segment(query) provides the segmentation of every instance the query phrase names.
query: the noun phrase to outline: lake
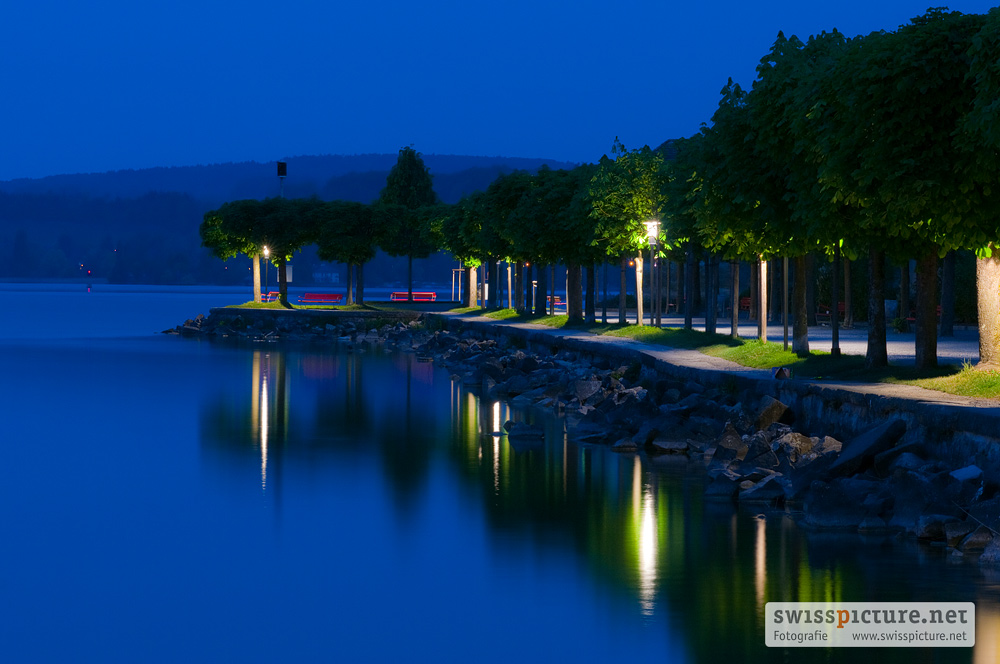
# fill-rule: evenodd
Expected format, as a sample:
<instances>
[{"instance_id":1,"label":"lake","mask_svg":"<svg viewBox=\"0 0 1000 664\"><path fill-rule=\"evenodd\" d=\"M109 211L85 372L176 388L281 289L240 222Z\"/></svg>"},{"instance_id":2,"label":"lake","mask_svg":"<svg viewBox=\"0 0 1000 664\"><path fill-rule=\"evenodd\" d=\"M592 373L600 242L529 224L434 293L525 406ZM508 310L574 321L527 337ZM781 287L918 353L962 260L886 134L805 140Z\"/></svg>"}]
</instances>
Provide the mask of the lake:
<instances>
[{"instance_id":1,"label":"lake","mask_svg":"<svg viewBox=\"0 0 1000 664\"><path fill-rule=\"evenodd\" d=\"M1000 648L1000 576L967 560L907 539L804 533L789 516L704 501L702 464L624 454L568 441L560 418L482 401L446 373L408 354L268 344L231 346L156 334L214 306L247 300L243 289L0 285L4 370L3 478L0 482L0 660L14 662L398 661L419 658L446 661L612 661L637 657L656 662L848 661L877 656L886 662L996 661ZM974 601L977 609L976 649L765 649L762 612L765 601ZM540 424L547 434L540 444L514 444L497 432L508 418Z\"/></svg>"}]
</instances>

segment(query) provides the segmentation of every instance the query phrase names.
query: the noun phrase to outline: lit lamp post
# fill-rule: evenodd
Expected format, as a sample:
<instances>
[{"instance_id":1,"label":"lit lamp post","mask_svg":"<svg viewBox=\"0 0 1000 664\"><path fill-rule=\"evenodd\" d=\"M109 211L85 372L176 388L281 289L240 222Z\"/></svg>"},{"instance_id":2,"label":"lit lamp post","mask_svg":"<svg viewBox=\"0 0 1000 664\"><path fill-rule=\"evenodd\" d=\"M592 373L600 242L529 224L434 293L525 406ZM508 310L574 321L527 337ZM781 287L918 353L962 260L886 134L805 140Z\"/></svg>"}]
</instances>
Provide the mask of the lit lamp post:
<instances>
[{"instance_id":1,"label":"lit lamp post","mask_svg":"<svg viewBox=\"0 0 1000 664\"><path fill-rule=\"evenodd\" d=\"M268 279L269 250L265 245L263 251L265 259L265 298L269 294Z\"/></svg>"},{"instance_id":2,"label":"lit lamp post","mask_svg":"<svg viewBox=\"0 0 1000 664\"><path fill-rule=\"evenodd\" d=\"M656 249L660 226L660 222L657 219L644 222L650 247L651 255L650 267L651 271L650 275L651 291L650 324L658 327L661 323L659 307L658 277Z\"/></svg>"}]
</instances>

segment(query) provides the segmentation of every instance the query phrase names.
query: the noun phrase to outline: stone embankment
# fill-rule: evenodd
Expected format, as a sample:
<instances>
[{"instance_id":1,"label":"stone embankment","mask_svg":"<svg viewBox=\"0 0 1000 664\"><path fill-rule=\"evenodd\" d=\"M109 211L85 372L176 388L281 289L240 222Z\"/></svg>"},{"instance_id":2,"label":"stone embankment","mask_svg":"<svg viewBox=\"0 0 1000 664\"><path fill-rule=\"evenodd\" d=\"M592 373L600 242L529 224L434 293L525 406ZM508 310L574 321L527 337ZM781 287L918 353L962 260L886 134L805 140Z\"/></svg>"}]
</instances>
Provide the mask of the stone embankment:
<instances>
[{"instance_id":1,"label":"stone embankment","mask_svg":"<svg viewBox=\"0 0 1000 664\"><path fill-rule=\"evenodd\" d=\"M240 340L260 342L279 341L306 342L359 341L359 339L373 341L390 336L398 341L400 327L408 331L418 327L423 315L412 311L377 311L355 310L343 311L299 309L255 309L227 307L211 309L208 317L201 314L163 333L217 340Z\"/></svg>"},{"instance_id":2,"label":"stone embankment","mask_svg":"<svg viewBox=\"0 0 1000 664\"><path fill-rule=\"evenodd\" d=\"M794 410L772 396L730 382L712 386L666 377L637 362L619 365L605 357L563 349L542 356L525 350L512 338L485 339L470 330L459 334L439 330L416 348L418 353L451 370L453 377L491 400L505 400L514 405L542 407L566 416L570 436L581 443L604 444L619 453L682 454L706 463L708 478L706 497L762 507L787 509L800 516L799 523L806 528L864 533L905 534L952 549L955 555L978 555L981 562L1000 563L1000 495L996 469L985 470L971 463L960 467L908 432L906 420L893 417L844 441L796 429ZM528 425L507 423L510 439L540 435L540 431Z\"/></svg>"}]
</instances>

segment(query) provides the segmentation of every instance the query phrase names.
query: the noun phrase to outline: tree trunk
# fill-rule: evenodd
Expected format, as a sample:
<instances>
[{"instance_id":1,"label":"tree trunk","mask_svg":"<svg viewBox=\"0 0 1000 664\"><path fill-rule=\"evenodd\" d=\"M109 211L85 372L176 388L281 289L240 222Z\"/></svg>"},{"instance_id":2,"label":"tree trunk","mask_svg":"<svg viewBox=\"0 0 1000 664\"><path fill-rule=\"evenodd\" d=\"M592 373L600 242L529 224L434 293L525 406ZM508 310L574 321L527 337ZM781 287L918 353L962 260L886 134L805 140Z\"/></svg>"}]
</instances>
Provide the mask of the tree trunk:
<instances>
[{"instance_id":1,"label":"tree trunk","mask_svg":"<svg viewBox=\"0 0 1000 664\"><path fill-rule=\"evenodd\" d=\"M408 295L407 302L413 302L413 298L412 294L413 290L412 285L413 284L412 269L413 258L412 255L408 255L408 269L407 273L408 287Z\"/></svg>"},{"instance_id":2,"label":"tree trunk","mask_svg":"<svg viewBox=\"0 0 1000 664\"><path fill-rule=\"evenodd\" d=\"M619 314L619 324L623 325L627 323L627 258L622 255L620 262Z\"/></svg>"},{"instance_id":3,"label":"tree trunk","mask_svg":"<svg viewBox=\"0 0 1000 664\"><path fill-rule=\"evenodd\" d=\"M909 260L905 260L900 270L899 293L897 308L897 317L903 321L903 329L907 331L909 327L907 319L910 313L910 277Z\"/></svg>"},{"instance_id":4,"label":"tree trunk","mask_svg":"<svg viewBox=\"0 0 1000 664\"><path fill-rule=\"evenodd\" d=\"M845 311L844 328L853 328L854 323L853 312L851 277L851 262L848 258L844 258L843 262L844 276L844 293Z\"/></svg>"},{"instance_id":5,"label":"tree trunk","mask_svg":"<svg viewBox=\"0 0 1000 664\"><path fill-rule=\"evenodd\" d=\"M547 304L548 284L548 271L545 265L541 264L536 264L537 280L537 284L535 296L535 305L534 314L537 316L542 316L546 314L548 310Z\"/></svg>"},{"instance_id":6,"label":"tree trunk","mask_svg":"<svg viewBox=\"0 0 1000 664\"><path fill-rule=\"evenodd\" d=\"M596 265L590 263L586 269L586 294L585 309L584 316L587 323L596 323Z\"/></svg>"},{"instance_id":7,"label":"tree trunk","mask_svg":"<svg viewBox=\"0 0 1000 664\"><path fill-rule=\"evenodd\" d=\"M364 305L364 262L359 262L356 266L357 277L356 282L356 296L355 300L357 305Z\"/></svg>"},{"instance_id":8,"label":"tree trunk","mask_svg":"<svg viewBox=\"0 0 1000 664\"><path fill-rule=\"evenodd\" d=\"M607 260L604 260L602 265L603 279L603 293L601 310L602 308L602 323L607 325L608 319L607 314L608 294L607 290L608 282L608 264Z\"/></svg>"},{"instance_id":9,"label":"tree trunk","mask_svg":"<svg viewBox=\"0 0 1000 664\"><path fill-rule=\"evenodd\" d=\"M780 319L779 311L781 300L781 276L780 261L776 259L769 261L768 267L770 282L770 290L768 298L768 305L767 309L769 322L778 322Z\"/></svg>"},{"instance_id":10,"label":"tree trunk","mask_svg":"<svg viewBox=\"0 0 1000 664\"><path fill-rule=\"evenodd\" d=\"M808 272L808 260L805 255L794 257L794 278L792 290L792 299L791 308L793 313L792 326L792 351L800 357L806 356L810 353L808 333L807 278Z\"/></svg>"},{"instance_id":11,"label":"tree trunk","mask_svg":"<svg viewBox=\"0 0 1000 664\"><path fill-rule=\"evenodd\" d=\"M689 269L691 269L693 278L693 286L689 294L692 299L693 305L693 314L701 313L703 300L702 295L702 290L701 263L700 256L694 255L694 263L689 263Z\"/></svg>"},{"instance_id":12,"label":"tree trunk","mask_svg":"<svg viewBox=\"0 0 1000 664\"><path fill-rule=\"evenodd\" d=\"M709 334L715 334L717 321L717 307L716 307L718 292L718 263L713 253L709 253L706 259L706 279L707 283L706 294L706 324L705 331Z\"/></svg>"},{"instance_id":13,"label":"tree trunk","mask_svg":"<svg viewBox=\"0 0 1000 664\"><path fill-rule=\"evenodd\" d=\"M529 263L525 265L523 286L524 288L524 311L529 315L533 315L535 306L534 297L534 267Z\"/></svg>"},{"instance_id":14,"label":"tree trunk","mask_svg":"<svg viewBox=\"0 0 1000 664\"><path fill-rule=\"evenodd\" d=\"M939 336L944 337L954 337L955 305L955 282L956 250L951 250L946 255L943 262L941 292L941 311Z\"/></svg>"},{"instance_id":15,"label":"tree trunk","mask_svg":"<svg viewBox=\"0 0 1000 664\"><path fill-rule=\"evenodd\" d=\"M768 269L767 261L759 260L758 265L759 282L757 290L759 295L758 318L758 338L764 342L767 338L767 317L766 313L768 309Z\"/></svg>"},{"instance_id":16,"label":"tree trunk","mask_svg":"<svg viewBox=\"0 0 1000 664\"><path fill-rule=\"evenodd\" d=\"M879 368L888 366L886 339L885 292L885 256L884 251L869 247L868 337L865 364L865 368Z\"/></svg>"},{"instance_id":17,"label":"tree trunk","mask_svg":"<svg viewBox=\"0 0 1000 664\"><path fill-rule=\"evenodd\" d=\"M917 301L915 343L915 364L918 369L932 368L937 366L936 352L937 348L937 276L938 258L936 248L932 247L917 261L916 283L917 289Z\"/></svg>"},{"instance_id":18,"label":"tree trunk","mask_svg":"<svg viewBox=\"0 0 1000 664\"><path fill-rule=\"evenodd\" d=\"M469 265L466 270L466 291L463 297L464 299L463 304L467 307L475 307L477 303L478 272L476 267Z\"/></svg>"},{"instance_id":19,"label":"tree trunk","mask_svg":"<svg viewBox=\"0 0 1000 664\"><path fill-rule=\"evenodd\" d=\"M346 304L351 305L355 303L354 294L355 287L354 278L354 262L347 262L347 281Z\"/></svg>"},{"instance_id":20,"label":"tree trunk","mask_svg":"<svg viewBox=\"0 0 1000 664\"><path fill-rule=\"evenodd\" d=\"M514 310L514 288L512 282L512 267L509 260L506 265L507 283L507 308Z\"/></svg>"},{"instance_id":21,"label":"tree trunk","mask_svg":"<svg viewBox=\"0 0 1000 664\"><path fill-rule=\"evenodd\" d=\"M834 256L832 264L831 297L831 327L832 341L831 356L838 357L841 353L839 342L839 331L840 327L839 310L840 295L839 290L840 284L839 280L840 250L839 242L834 248Z\"/></svg>"},{"instance_id":22,"label":"tree trunk","mask_svg":"<svg viewBox=\"0 0 1000 664\"><path fill-rule=\"evenodd\" d=\"M514 294L514 309L519 313L523 313L525 305L524 276L524 265L523 261L517 261L515 265L513 290Z\"/></svg>"},{"instance_id":23,"label":"tree trunk","mask_svg":"<svg viewBox=\"0 0 1000 664\"><path fill-rule=\"evenodd\" d=\"M488 258L484 258L480 266L479 300L479 304L482 309L486 309L488 305L487 299L488 289L488 282L487 273L489 260Z\"/></svg>"},{"instance_id":24,"label":"tree trunk","mask_svg":"<svg viewBox=\"0 0 1000 664\"><path fill-rule=\"evenodd\" d=\"M556 265L554 262L549 268L549 316L556 316Z\"/></svg>"},{"instance_id":25,"label":"tree trunk","mask_svg":"<svg viewBox=\"0 0 1000 664\"><path fill-rule=\"evenodd\" d=\"M671 297L670 299L671 283L671 261L667 260L663 260L663 265L665 277L662 282L664 287L664 291L662 297L665 302L663 311L664 315L670 315L670 305Z\"/></svg>"},{"instance_id":26,"label":"tree trunk","mask_svg":"<svg viewBox=\"0 0 1000 664\"><path fill-rule=\"evenodd\" d=\"M740 288L740 265L739 261L733 261L730 263L731 269L731 326L730 335L734 340L739 338L738 330L739 312Z\"/></svg>"},{"instance_id":27,"label":"tree trunk","mask_svg":"<svg viewBox=\"0 0 1000 664\"><path fill-rule=\"evenodd\" d=\"M286 308L291 308L287 296L286 262L283 258L278 265L279 291L280 305Z\"/></svg>"},{"instance_id":28,"label":"tree trunk","mask_svg":"<svg viewBox=\"0 0 1000 664\"><path fill-rule=\"evenodd\" d=\"M802 277L805 282L806 294L806 303L807 321L809 326L817 326L816 311L816 259L815 254L811 253L806 256L806 267Z\"/></svg>"},{"instance_id":29,"label":"tree trunk","mask_svg":"<svg viewBox=\"0 0 1000 664\"><path fill-rule=\"evenodd\" d=\"M687 287L687 279L686 258L685 261L678 261L678 274L676 290L676 312L679 314L683 314L686 310L684 299L684 292Z\"/></svg>"},{"instance_id":30,"label":"tree trunk","mask_svg":"<svg viewBox=\"0 0 1000 664\"><path fill-rule=\"evenodd\" d=\"M750 308L748 315L748 320L758 320L759 302L760 264L759 259L751 264L750 299Z\"/></svg>"},{"instance_id":31,"label":"tree trunk","mask_svg":"<svg viewBox=\"0 0 1000 664\"><path fill-rule=\"evenodd\" d=\"M253 282L253 302L257 303L261 303L261 283L260 260L260 256L256 254L251 257Z\"/></svg>"},{"instance_id":32,"label":"tree trunk","mask_svg":"<svg viewBox=\"0 0 1000 664\"><path fill-rule=\"evenodd\" d=\"M693 248L689 246L686 252L685 280L684 287L684 330L693 330L694 295L697 266Z\"/></svg>"},{"instance_id":33,"label":"tree trunk","mask_svg":"<svg viewBox=\"0 0 1000 664\"><path fill-rule=\"evenodd\" d=\"M581 266L577 264L567 263L567 311L568 323L579 323L583 321L583 294L582 271Z\"/></svg>"},{"instance_id":34,"label":"tree trunk","mask_svg":"<svg viewBox=\"0 0 1000 664\"><path fill-rule=\"evenodd\" d=\"M643 258L640 250L635 259L635 273L636 289L637 311L637 324L641 326L644 325L643 279Z\"/></svg>"},{"instance_id":35,"label":"tree trunk","mask_svg":"<svg viewBox=\"0 0 1000 664\"><path fill-rule=\"evenodd\" d=\"M987 370L1000 370L1000 247L991 245L992 254L991 258L977 258L976 267L977 300L979 333L979 348L980 360L976 368Z\"/></svg>"}]
</instances>

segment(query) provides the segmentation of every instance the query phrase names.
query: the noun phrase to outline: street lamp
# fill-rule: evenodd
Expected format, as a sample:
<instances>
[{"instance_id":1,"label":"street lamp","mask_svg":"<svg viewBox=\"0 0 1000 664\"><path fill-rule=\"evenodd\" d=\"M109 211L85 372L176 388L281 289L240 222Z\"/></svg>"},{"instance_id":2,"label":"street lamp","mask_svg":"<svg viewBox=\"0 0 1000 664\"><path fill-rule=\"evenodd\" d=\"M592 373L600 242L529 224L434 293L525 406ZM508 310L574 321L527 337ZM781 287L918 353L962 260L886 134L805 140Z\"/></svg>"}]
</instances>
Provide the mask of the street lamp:
<instances>
[{"instance_id":1,"label":"street lamp","mask_svg":"<svg viewBox=\"0 0 1000 664\"><path fill-rule=\"evenodd\" d=\"M658 278L656 248L660 227L660 221L655 219L644 222L651 253L651 296L650 321L651 325L659 326L661 322L659 307Z\"/></svg>"},{"instance_id":2,"label":"street lamp","mask_svg":"<svg viewBox=\"0 0 1000 664\"><path fill-rule=\"evenodd\" d=\"M269 295L268 278L269 251L268 246L263 246L263 251L265 259L265 293Z\"/></svg>"}]
</instances>

